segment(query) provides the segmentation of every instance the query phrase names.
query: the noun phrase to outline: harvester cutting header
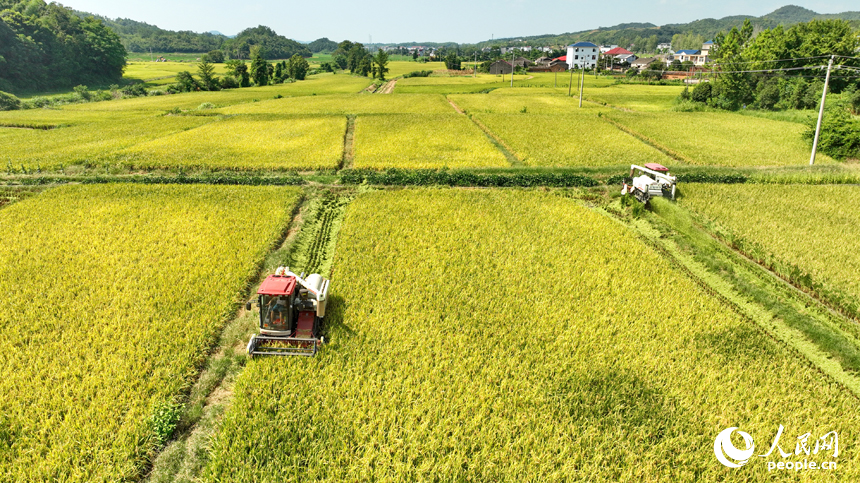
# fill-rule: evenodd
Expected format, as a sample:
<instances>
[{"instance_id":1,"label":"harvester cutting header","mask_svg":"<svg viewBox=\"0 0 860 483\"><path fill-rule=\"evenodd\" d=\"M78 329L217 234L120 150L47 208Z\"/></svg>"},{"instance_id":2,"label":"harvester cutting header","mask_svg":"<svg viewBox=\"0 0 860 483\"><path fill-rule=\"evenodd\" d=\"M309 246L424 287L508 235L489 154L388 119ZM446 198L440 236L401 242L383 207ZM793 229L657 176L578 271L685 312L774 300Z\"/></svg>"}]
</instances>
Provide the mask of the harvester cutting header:
<instances>
[{"instance_id":1,"label":"harvester cutting header","mask_svg":"<svg viewBox=\"0 0 860 483\"><path fill-rule=\"evenodd\" d=\"M249 356L266 355L295 355L314 356L324 340L320 332L326 309L329 281L318 274L312 274L305 278L305 274L298 275L290 271L288 267L279 267L273 275L269 275L259 287L257 304L260 310L260 334L251 336L247 349ZM247 302L245 310L251 310L251 302Z\"/></svg>"},{"instance_id":2,"label":"harvester cutting header","mask_svg":"<svg viewBox=\"0 0 860 483\"><path fill-rule=\"evenodd\" d=\"M630 177L632 181L630 185L625 181L622 190L622 194L633 194L641 203L646 203L650 198L655 197L670 196L674 201L676 190L676 177L669 175L667 168L657 163L647 163L645 166L631 165ZM639 176L633 176L638 172Z\"/></svg>"}]
</instances>

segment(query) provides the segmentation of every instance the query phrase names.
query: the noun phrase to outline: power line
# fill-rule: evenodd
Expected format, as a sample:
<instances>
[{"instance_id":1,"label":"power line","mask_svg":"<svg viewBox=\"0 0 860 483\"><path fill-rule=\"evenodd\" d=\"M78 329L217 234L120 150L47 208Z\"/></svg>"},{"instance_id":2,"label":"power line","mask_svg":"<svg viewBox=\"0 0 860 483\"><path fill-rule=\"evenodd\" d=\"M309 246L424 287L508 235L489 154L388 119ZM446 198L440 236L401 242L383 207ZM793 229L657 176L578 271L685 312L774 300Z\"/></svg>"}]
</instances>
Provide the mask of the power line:
<instances>
[{"instance_id":1,"label":"power line","mask_svg":"<svg viewBox=\"0 0 860 483\"><path fill-rule=\"evenodd\" d=\"M732 62L717 63L711 64L717 66L717 65L730 64L732 65L737 64L754 64L765 63L782 62L786 62L804 60L811 60L823 58L830 58L829 54L824 56L807 57L784 59L768 60L754 61Z\"/></svg>"},{"instance_id":2,"label":"power line","mask_svg":"<svg viewBox=\"0 0 860 483\"><path fill-rule=\"evenodd\" d=\"M755 73L778 72L784 72L802 70L825 69L828 67L825 65L820 65L818 66L810 66L798 67L775 69L748 70L732 71L725 71L713 70L709 73L716 74L743 73Z\"/></svg>"}]
</instances>

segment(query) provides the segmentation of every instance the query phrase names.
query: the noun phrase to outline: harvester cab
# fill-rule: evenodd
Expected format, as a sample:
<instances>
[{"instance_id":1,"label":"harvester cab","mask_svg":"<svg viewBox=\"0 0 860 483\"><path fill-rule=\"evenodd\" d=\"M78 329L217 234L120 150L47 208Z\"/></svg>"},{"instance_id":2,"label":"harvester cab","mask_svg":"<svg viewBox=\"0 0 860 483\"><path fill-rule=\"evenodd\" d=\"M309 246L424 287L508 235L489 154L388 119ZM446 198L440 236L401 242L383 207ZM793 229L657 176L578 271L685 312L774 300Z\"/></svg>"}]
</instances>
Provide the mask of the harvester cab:
<instances>
[{"instance_id":1,"label":"harvester cab","mask_svg":"<svg viewBox=\"0 0 860 483\"><path fill-rule=\"evenodd\" d=\"M643 166L631 165L630 178L630 184L625 180L622 190L622 194L633 194L641 203L646 203L650 198L655 197L671 196L674 201L676 190L676 177L669 175L667 168L657 163L648 163Z\"/></svg>"},{"instance_id":2,"label":"harvester cab","mask_svg":"<svg viewBox=\"0 0 860 483\"><path fill-rule=\"evenodd\" d=\"M306 277L291 272L288 267L279 267L274 274L267 277L258 290L259 324L260 335L252 335L247 347L249 357L261 355L293 355L314 356L325 338L319 334L325 314L329 281L316 274L312 274ZM246 304L246 310L251 310L251 301Z\"/></svg>"}]
</instances>

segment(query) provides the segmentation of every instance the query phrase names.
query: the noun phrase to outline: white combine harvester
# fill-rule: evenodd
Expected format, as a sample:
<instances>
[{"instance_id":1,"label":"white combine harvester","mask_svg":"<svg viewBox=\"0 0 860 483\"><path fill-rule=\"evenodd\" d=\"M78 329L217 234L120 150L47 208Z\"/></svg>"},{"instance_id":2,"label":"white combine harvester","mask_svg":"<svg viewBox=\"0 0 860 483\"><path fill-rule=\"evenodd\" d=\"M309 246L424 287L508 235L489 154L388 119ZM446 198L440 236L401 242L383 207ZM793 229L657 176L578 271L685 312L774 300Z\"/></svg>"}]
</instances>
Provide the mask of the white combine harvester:
<instances>
[{"instance_id":1,"label":"white combine harvester","mask_svg":"<svg viewBox=\"0 0 860 483\"><path fill-rule=\"evenodd\" d=\"M625 180L622 190L622 194L633 194L641 203L646 203L650 198L655 197L671 196L672 201L675 199L676 186L676 177L669 175L668 168L656 163L649 163L644 166L631 165L631 183L629 186Z\"/></svg>"}]
</instances>

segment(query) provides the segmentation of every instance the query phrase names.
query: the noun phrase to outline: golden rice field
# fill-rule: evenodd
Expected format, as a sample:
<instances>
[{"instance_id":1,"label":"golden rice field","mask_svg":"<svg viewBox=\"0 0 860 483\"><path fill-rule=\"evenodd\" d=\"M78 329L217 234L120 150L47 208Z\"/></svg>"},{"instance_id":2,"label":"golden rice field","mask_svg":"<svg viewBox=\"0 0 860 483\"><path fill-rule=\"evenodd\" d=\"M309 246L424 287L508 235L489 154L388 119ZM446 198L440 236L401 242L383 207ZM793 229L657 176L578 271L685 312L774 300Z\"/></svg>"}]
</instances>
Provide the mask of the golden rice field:
<instances>
[{"instance_id":1,"label":"golden rice field","mask_svg":"<svg viewBox=\"0 0 860 483\"><path fill-rule=\"evenodd\" d=\"M860 314L860 241L860 215L856 208L860 202L860 188L854 185L809 186L805 185L729 185L696 184L683 187L682 203L712 220L742 249L783 275L805 285L813 285L820 294Z\"/></svg>"},{"instance_id":2,"label":"golden rice field","mask_svg":"<svg viewBox=\"0 0 860 483\"><path fill-rule=\"evenodd\" d=\"M401 61L390 61L387 66L390 70L386 75L386 79L391 79L411 72L429 70L431 71L442 70L446 68L444 62L429 62L425 63L421 62Z\"/></svg>"},{"instance_id":3,"label":"golden rice field","mask_svg":"<svg viewBox=\"0 0 860 483\"><path fill-rule=\"evenodd\" d=\"M331 94L350 94L359 92L371 83L370 78L339 74L321 74L307 77L304 81L287 84L280 84L269 86L231 89L214 92L198 92L124 99L115 101L72 105L65 108L71 110L99 111L152 110L162 112L176 108L181 109L195 109L203 103L208 102L220 107L270 99L279 95L285 97L305 96Z\"/></svg>"},{"instance_id":4,"label":"golden rice field","mask_svg":"<svg viewBox=\"0 0 860 483\"><path fill-rule=\"evenodd\" d=\"M354 143L355 148L354 167L379 169L390 168L407 168L411 169L475 167L503 167L509 165L504 155L494 146L480 129L464 116L452 112L451 114L419 115L402 114L378 116L361 116L356 119Z\"/></svg>"},{"instance_id":5,"label":"golden rice field","mask_svg":"<svg viewBox=\"0 0 860 483\"><path fill-rule=\"evenodd\" d=\"M478 113L517 114L523 113L534 114L565 114L589 111L589 115L596 115L596 109L606 110L606 108L592 103L584 103L580 109L578 98L558 95L495 95L491 93L486 95L474 94L461 94L451 95L447 98L466 112L472 114Z\"/></svg>"},{"instance_id":6,"label":"golden rice field","mask_svg":"<svg viewBox=\"0 0 860 483\"><path fill-rule=\"evenodd\" d=\"M175 82L175 77L179 72L186 71L196 75L198 70L198 63L156 62L131 62L127 63L123 73L123 78L144 81L154 81L161 82L163 77L169 77L168 82ZM223 63L212 64L214 69L214 73L219 76L223 76L227 74L227 65Z\"/></svg>"},{"instance_id":7,"label":"golden rice field","mask_svg":"<svg viewBox=\"0 0 860 483\"><path fill-rule=\"evenodd\" d=\"M169 416L183 391L190 387L224 323L236 310L237 302L261 262L285 230L301 191L274 187L156 186L113 184L96 186L62 186L0 209L0 373L0 481L130 481L138 478L159 442L158 428L171 422Z\"/></svg>"},{"instance_id":8,"label":"golden rice field","mask_svg":"<svg viewBox=\"0 0 860 483\"><path fill-rule=\"evenodd\" d=\"M667 149L686 162L694 165L741 167L801 165L808 162L811 148L800 138L805 126L798 123L779 121L725 112L660 112L638 113L614 111L605 115L653 143ZM834 162L825 155L819 155L818 163Z\"/></svg>"},{"instance_id":9,"label":"golden rice field","mask_svg":"<svg viewBox=\"0 0 860 483\"><path fill-rule=\"evenodd\" d=\"M256 359L249 362L233 388L234 397L215 440L203 481L692 481L786 481L807 480L848 481L860 478L860 453L855 443L860 425L856 398L715 299L617 223L567 198L531 190L401 190L364 193L349 207L338 239L327 346L313 359ZM738 427L755 437L756 450L766 451L780 424L786 428L781 445L792 452L797 436L809 431L815 438L835 429L839 438L839 469L829 474L768 473L763 460L757 457L741 470L725 468L714 460L714 438L727 427Z\"/></svg>"},{"instance_id":10,"label":"golden rice field","mask_svg":"<svg viewBox=\"0 0 860 483\"><path fill-rule=\"evenodd\" d=\"M315 115L319 114L334 115L387 114L443 114L455 112L443 95L427 94L379 95L367 94L349 94L344 95L310 96L268 100L254 103L247 103L223 108L218 111L227 114L258 114L262 113L275 114Z\"/></svg>"},{"instance_id":11,"label":"golden rice field","mask_svg":"<svg viewBox=\"0 0 860 483\"><path fill-rule=\"evenodd\" d=\"M569 113L552 115L536 114L476 114L474 118L486 126L503 141L506 146L527 166L602 166L640 164L654 162L671 166L672 160L656 149L645 144L597 116L597 110L584 108L582 111L574 110Z\"/></svg>"},{"instance_id":12,"label":"golden rice field","mask_svg":"<svg viewBox=\"0 0 860 483\"><path fill-rule=\"evenodd\" d=\"M640 111L652 112L668 110L683 90L682 86L636 85L624 85L620 84L591 89L584 92L583 98L594 102Z\"/></svg>"},{"instance_id":13,"label":"golden rice field","mask_svg":"<svg viewBox=\"0 0 860 483\"><path fill-rule=\"evenodd\" d=\"M194 129L162 137L118 151L109 158L111 162L138 168L199 167L230 169L268 169L275 170L298 169L333 169L339 166L343 151L343 140L346 127L346 117L338 116L303 117L286 117L274 115L242 115L212 122Z\"/></svg>"},{"instance_id":14,"label":"golden rice field","mask_svg":"<svg viewBox=\"0 0 860 483\"><path fill-rule=\"evenodd\" d=\"M77 164L90 165L101 164L112 152L155 139L162 139L171 135L192 129L213 121L214 117L182 116L162 116L152 113L129 111L95 115L88 112L64 110L56 111L30 110L0 113L0 123L7 119L25 122L26 116L31 115L36 123L59 124L68 126L49 130L0 128L0 144L4 145L0 152L0 170L20 171L24 167L29 170L40 169L57 169ZM58 116L45 116L49 112L57 112Z\"/></svg>"}]
</instances>

